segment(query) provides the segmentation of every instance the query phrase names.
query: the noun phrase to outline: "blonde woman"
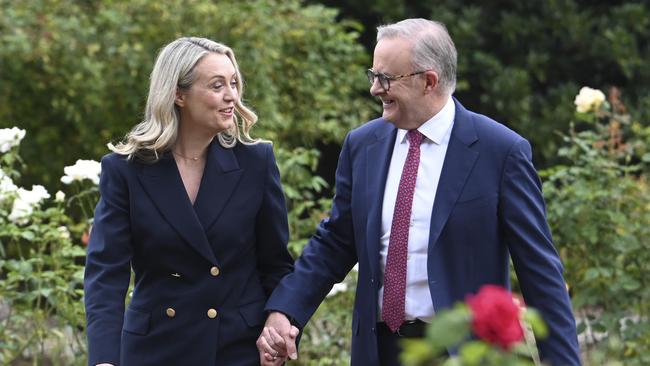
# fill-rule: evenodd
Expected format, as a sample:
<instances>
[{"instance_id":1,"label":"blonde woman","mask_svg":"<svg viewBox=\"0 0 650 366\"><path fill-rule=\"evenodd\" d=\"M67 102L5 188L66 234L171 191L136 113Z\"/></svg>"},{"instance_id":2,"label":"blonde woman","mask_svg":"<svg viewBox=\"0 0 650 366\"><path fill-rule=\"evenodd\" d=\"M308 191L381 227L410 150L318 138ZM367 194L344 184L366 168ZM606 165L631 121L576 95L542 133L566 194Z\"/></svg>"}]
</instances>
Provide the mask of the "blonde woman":
<instances>
[{"instance_id":1,"label":"blonde woman","mask_svg":"<svg viewBox=\"0 0 650 366\"><path fill-rule=\"evenodd\" d=\"M85 280L89 365L257 365L260 361L255 342L265 319L264 304L279 280L292 269L293 261L287 250L288 231L286 207L271 144L252 139L249 132L258 117L242 103L243 83L233 51L226 46L204 38L179 38L162 49L153 68L144 120L133 128L122 143L109 146L113 152L102 159L101 198L97 206L87 256ZM126 308L124 303L132 269L136 286Z\"/></svg>"}]
</instances>

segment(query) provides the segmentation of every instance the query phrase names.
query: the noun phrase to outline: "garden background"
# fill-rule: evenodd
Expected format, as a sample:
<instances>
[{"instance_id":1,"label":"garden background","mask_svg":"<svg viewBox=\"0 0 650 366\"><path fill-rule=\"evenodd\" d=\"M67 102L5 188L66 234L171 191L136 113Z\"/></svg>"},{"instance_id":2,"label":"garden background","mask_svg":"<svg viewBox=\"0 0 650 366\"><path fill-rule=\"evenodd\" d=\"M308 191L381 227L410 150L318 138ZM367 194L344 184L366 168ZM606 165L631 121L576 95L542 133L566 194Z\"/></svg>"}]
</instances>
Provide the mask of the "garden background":
<instances>
[{"instance_id":1,"label":"garden background","mask_svg":"<svg viewBox=\"0 0 650 366\"><path fill-rule=\"evenodd\" d=\"M338 153L346 131L380 114L380 105L369 96L365 71L370 65L376 25L411 17L432 18L446 23L459 51L457 98L470 109L499 120L532 141L535 163L543 179L550 225L561 257L577 318L585 364L650 365L650 194L648 185L650 128L650 4L646 1L586 1L442 0L435 2L390 1L206 0L115 1L67 0L0 0L0 129L15 127L27 131L22 142L0 147L0 365L85 365L85 351L82 276L89 217L98 193L89 179L63 184L63 169L81 159L99 160L108 150L105 143L119 140L142 116L150 72L158 49L180 35L201 35L228 44L235 50L244 77L246 101L261 117L252 134L273 141L290 210L291 250L297 256L320 220L327 214ZM354 270L342 285L337 285L305 330L298 365L348 365L351 312L355 275ZM583 85L605 91L607 101L577 113L574 99ZM35 188L30 191L34 198L19 219L13 211L20 194L16 188L43 185L49 194Z\"/></svg>"}]
</instances>

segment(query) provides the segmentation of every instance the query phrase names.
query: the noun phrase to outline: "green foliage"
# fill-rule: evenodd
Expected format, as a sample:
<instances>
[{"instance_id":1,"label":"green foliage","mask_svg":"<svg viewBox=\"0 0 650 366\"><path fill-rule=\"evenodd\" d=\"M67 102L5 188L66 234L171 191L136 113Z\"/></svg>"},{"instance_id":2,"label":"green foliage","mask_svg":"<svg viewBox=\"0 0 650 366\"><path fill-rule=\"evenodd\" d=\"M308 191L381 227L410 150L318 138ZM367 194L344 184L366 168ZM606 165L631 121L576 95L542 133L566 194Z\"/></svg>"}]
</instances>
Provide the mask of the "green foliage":
<instances>
[{"instance_id":1,"label":"green foliage","mask_svg":"<svg viewBox=\"0 0 650 366\"><path fill-rule=\"evenodd\" d=\"M647 350L650 346L650 330L647 326L650 306L650 289L648 285L650 253L650 188L647 181L648 171L647 145L650 140L650 129L630 118L620 100L610 98L610 102L594 113L578 114L579 128L572 128L568 136L563 136L566 145L558 152L567 164L557 166L544 172L546 181L544 188L548 203L549 221L566 269L565 277L571 288L579 323L579 331L586 340L585 350L594 357L593 364L602 364L604 360L625 360L625 365L646 365L650 360Z\"/></svg>"},{"instance_id":2,"label":"green foliage","mask_svg":"<svg viewBox=\"0 0 650 366\"><path fill-rule=\"evenodd\" d=\"M527 366L538 364L533 362L537 354L534 336L543 339L546 335L545 323L534 309L527 309L524 313L523 323L526 335L525 343L519 343L513 346L509 352L491 346L486 341L470 339L472 315L471 309L465 303L458 303L452 308L437 312L428 327L425 339L407 339L403 341L404 350L401 355L401 359L405 366L427 366L431 365L454 366L473 366L496 365ZM448 357L446 351L450 349L458 349L458 357Z\"/></svg>"},{"instance_id":3,"label":"green foliage","mask_svg":"<svg viewBox=\"0 0 650 366\"><path fill-rule=\"evenodd\" d=\"M466 107L501 121L531 140L537 166L548 167L558 163L556 152L563 141L554 132L566 130L573 115L572 106L565 102L574 96L578 86L586 85L605 89L612 85L620 87L641 121L650 121L650 36L650 7L647 1L582 1L578 0L528 1L503 0L497 1L465 0L419 1L389 1L363 0L347 1L314 0L310 2L336 5L342 9L342 16L363 21L366 31L362 37L368 50L374 48L375 26L412 17L420 17L442 21L446 24L458 50L458 86L456 95Z\"/></svg>"},{"instance_id":4,"label":"green foliage","mask_svg":"<svg viewBox=\"0 0 650 366\"><path fill-rule=\"evenodd\" d=\"M319 6L303 7L299 1L254 0L248 1L169 0L156 2L143 0L127 1L80 2L71 0L38 0L23 2L0 0L0 65L0 121L34 131L22 154L30 161L46 161L49 163L31 166L25 177L28 182L42 182L52 189L62 168L80 157L96 160L107 151L105 143L121 138L141 118L148 84L148 76L158 49L179 36L188 35L204 36L226 43L235 50L246 84L245 101L256 110L261 120L252 135L273 140L288 151L299 146L313 147L317 143L341 142L348 128L367 119L370 108L367 100L361 97L366 88L364 72L368 58L356 41L360 25L354 22L336 22L337 11Z\"/></svg>"},{"instance_id":5,"label":"green foliage","mask_svg":"<svg viewBox=\"0 0 650 366\"><path fill-rule=\"evenodd\" d=\"M354 288L356 288L357 276L356 271L351 271L343 282L348 289L327 297L321 305L305 329L300 344L298 360L290 363L300 366L342 366L350 364L350 355L352 334L351 330L352 312L354 300Z\"/></svg>"},{"instance_id":6,"label":"green foliage","mask_svg":"<svg viewBox=\"0 0 650 366\"><path fill-rule=\"evenodd\" d=\"M372 107L365 95L367 86L364 71L368 64L368 56L356 40L362 25L351 21L336 21L337 11L320 6L305 6L298 0L281 1L275 0L225 1L193 0L80 2L71 0L38 0L23 2L0 0L0 122L1 127L17 125L30 131L23 149L24 158L31 163L23 172L22 184L43 183L52 190L58 189L62 168L78 159L97 159L108 151L105 144L121 138L142 116L150 71L158 49L176 38L185 35L204 36L227 44L235 50L245 81L245 101L260 117L252 135L274 141L289 210L291 250L296 257L329 207L329 186L316 174L320 153L313 147L339 143L350 128L368 119ZM351 295L346 293L329 298L307 328L302 344L301 363L341 365L349 361ZM96 197L96 191L82 190L70 199L74 205L73 218L89 218L88 201ZM25 252L22 257L12 249L11 259L23 263L39 253ZM77 329L83 329L83 316L69 323ZM74 226L80 235L86 228L86 222ZM338 331L345 328L347 336L340 337Z\"/></svg>"}]
</instances>

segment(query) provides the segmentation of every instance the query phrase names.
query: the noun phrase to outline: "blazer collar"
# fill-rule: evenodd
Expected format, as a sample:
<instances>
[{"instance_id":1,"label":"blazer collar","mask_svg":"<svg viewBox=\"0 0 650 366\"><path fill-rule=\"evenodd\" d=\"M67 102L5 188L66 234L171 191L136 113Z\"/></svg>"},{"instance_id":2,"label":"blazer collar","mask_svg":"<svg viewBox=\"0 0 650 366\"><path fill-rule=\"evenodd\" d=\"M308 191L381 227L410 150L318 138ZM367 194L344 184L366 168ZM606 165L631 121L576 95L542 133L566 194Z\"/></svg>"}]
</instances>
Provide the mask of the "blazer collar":
<instances>
[{"instance_id":1,"label":"blazer collar","mask_svg":"<svg viewBox=\"0 0 650 366\"><path fill-rule=\"evenodd\" d=\"M435 245L457 200L480 154L471 146L479 139L474 124L471 112L467 111L454 97L456 112L454 125L443 165L434 203L430 225L429 240L429 255Z\"/></svg>"},{"instance_id":2,"label":"blazer collar","mask_svg":"<svg viewBox=\"0 0 650 366\"><path fill-rule=\"evenodd\" d=\"M138 177L145 191L165 219L192 248L213 264L218 264L210 245L206 232L222 211L238 182L242 173L232 149L226 149L220 146L215 138L209 147L208 155L198 194L193 207L189 199L176 164L171 154L166 154L157 162L153 164L142 164L138 172Z\"/></svg>"}]
</instances>

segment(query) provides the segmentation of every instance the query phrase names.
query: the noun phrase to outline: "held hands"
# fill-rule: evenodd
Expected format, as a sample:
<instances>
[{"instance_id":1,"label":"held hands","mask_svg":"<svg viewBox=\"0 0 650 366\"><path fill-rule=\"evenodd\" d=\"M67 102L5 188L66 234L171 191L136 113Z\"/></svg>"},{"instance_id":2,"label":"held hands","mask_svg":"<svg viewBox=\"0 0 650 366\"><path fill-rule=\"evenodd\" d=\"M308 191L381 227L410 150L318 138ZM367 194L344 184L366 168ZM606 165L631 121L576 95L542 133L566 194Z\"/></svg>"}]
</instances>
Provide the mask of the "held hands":
<instances>
[{"instance_id":1,"label":"held hands","mask_svg":"<svg viewBox=\"0 0 650 366\"><path fill-rule=\"evenodd\" d=\"M297 359L296 339L299 333L299 329L292 325L287 317L283 314L279 312L271 312L267 319L264 329L256 343L260 354L260 364L263 366L278 366L283 364L288 358L292 360Z\"/></svg>"}]
</instances>

